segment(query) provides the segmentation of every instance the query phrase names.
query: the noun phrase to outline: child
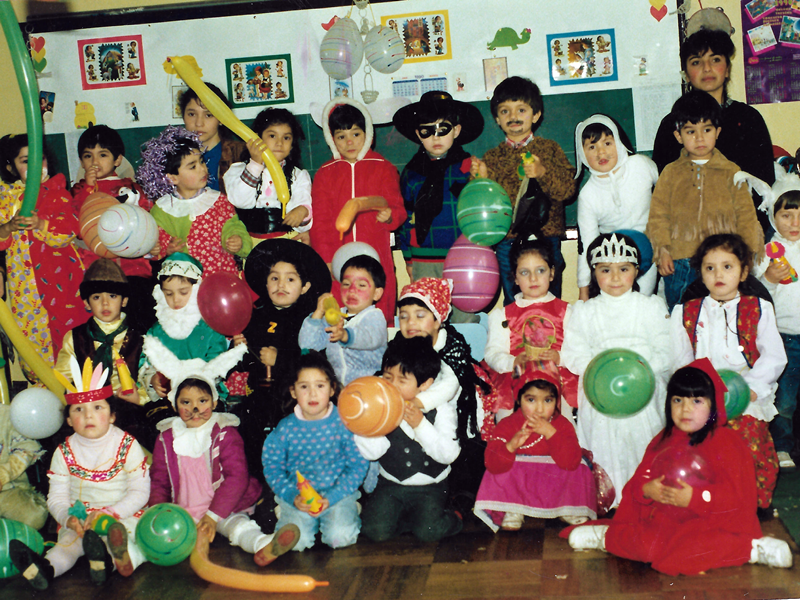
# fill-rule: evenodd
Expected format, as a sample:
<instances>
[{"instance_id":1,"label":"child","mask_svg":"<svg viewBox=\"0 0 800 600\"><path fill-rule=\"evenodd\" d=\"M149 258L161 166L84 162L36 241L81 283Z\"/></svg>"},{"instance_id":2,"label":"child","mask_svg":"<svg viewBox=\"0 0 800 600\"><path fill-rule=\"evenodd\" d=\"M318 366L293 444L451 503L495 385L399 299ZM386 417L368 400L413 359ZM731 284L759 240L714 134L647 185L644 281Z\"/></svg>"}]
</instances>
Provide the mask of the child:
<instances>
[{"instance_id":1,"label":"child","mask_svg":"<svg viewBox=\"0 0 800 600\"><path fill-rule=\"evenodd\" d=\"M512 379L525 370L527 363L545 363L555 366L560 365L560 353L564 337L564 328L572 309L568 303L555 297L549 291L549 287L555 276L555 264L552 244L545 240L529 240L518 237L513 244L510 259L514 274L514 281L521 291L515 297L515 303L490 311L487 342L484 357L486 363L499 375L494 379L500 397L507 402L494 408L497 422L510 415L516 400L512 391ZM577 407L577 378L561 365L558 369L562 383L558 386L570 407Z\"/></svg>"},{"instance_id":2,"label":"child","mask_svg":"<svg viewBox=\"0 0 800 600\"><path fill-rule=\"evenodd\" d=\"M716 234L708 237L701 243L692 259L692 265L700 275L709 295L675 307L671 320L674 366L679 368L697 358L709 358L716 369L728 369L741 374L751 390L751 401L741 416L730 420L729 427L737 431L749 447L756 466L758 505L763 515L767 516L778 474L778 462L768 424L778 412L775 407L775 393L778 379L787 363L786 353L776 325L774 309L770 303L757 297L739 294L739 284L745 280L752 265L752 251L742 237L734 234Z\"/></svg>"},{"instance_id":3,"label":"child","mask_svg":"<svg viewBox=\"0 0 800 600\"><path fill-rule=\"evenodd\" d=\"M488 177L498 182L508 194L516 211L513 233L495 246L500 268L505 305L514 301L514 281L509 277L512 272L509 256L514 234L527 235L540 231L553 246L557 269L551 289L555 296L561 296L561 274L565 266L560 247L560 239L565 231L564 203L573 196L576 189L574 169L557 143L534 135L543 114L543 101L538 86L528 79L515 76L506 79L495 88L490 104L492 114L507 139L496 148L489 150L481 161L473 157L471 172L473 176ZM534 161L523 165L522 157L530 153ZM521 166L524 172L524 177L518 171Z\"/></svg>"},{"instance_id":4,"label":"child","mask_svg":"<svg viewBox=\"0 0 800 600\"><path fill-rule=\"evenodd\" d=\"M577 433L580 445L593 453L594 458L607 472L617 492L615 504L620 502L619 492L634 473L650 440L664 425L660 407L671 362L669 358L670 343L668 314L662 299L656 296L644 296L636 291L635 279L638 271L639 252L634 242L627 236L620 234L600 234L588 248L587 255L593 273L590 285L590 300L575 304L569 320L566 324L560 362L579 377ZM590 361L601 352L613 348L622 348L636 352L644 358L653 370L656 382L654 393L645 407L635 414L624 417L606 415L594 408L587 398L583 388L583 379Z\"/></svg>"},{"instance_id":5,"label":"child","mask_svg":"<svg viewBox=\"0 0 800 600\"><path fill-rule=\"evenodd\" d=\"M113 558L113 565L121 575L128 577L146 559L134 541L135 527L150 494L150 479L147 460L141 447L134 438L114 425L117 399L112 398L112 389L103 376L97 386L85 390L81 381L73 381L76 392L65 394L67 404L65 411L67 423L76 432L59 445L53 457L48 475L50 482L47 505L51 514L60 527L56 544L43 558L17 539L9 541L9 552L12 562L31 586L38 590L45 590L54 579L67 571L85 554L89 560L91 580L98 585L104 583L113 567L106 550L106 542ZM109 527L105 544L94 530L95 519L107 514L115 520ZM73 358L72 370L80 374L80 368Z\"/></svg>"},{"instance_id":6,"label":"child","mask_svg":"<svg viewBox=\"0 0 800 600\"><path fill-rule=\"evenodd\" d=\"M389 343L382 362L382 377L397 387L405 404L404 415L399 427L385 436L367 438L355 435L356 444L362 455L369 460L380 461L380 476L378 485L365 504L362 514L362 533L375 542L385 541L409 530L422 542L435 542L445 537L457 534L462 528L462 519L453 511L446 508L448 496L447 480L452 462L457 458L460 449L456 434L457 418L454 403L448 402L424 414L413 402L420 392L430 388L439 370L436 353L426 339L398 336Z\"/></svg>"},{"instance_id":7,"label":"child","mask_svg":"<svg viewBox=\"0 0 800 600\"><path fill-rule=\"evenodd\" d=\"M0 248L5 253L6 273L11 299L10 303L15 322L46 363L54 364L65 334L70 329L86 321L87 317L79 292L83 269L82 262L73 244L78 228L77 218L72 209L72 198L66 187L66 179L61 173L49 177L46 158L42 168L42 181L35 211L29 218L19 215L23 199L28 167L28 141L26 135L7 135L0 140L0 176L5 184L0 189ZM31 383L39 380L26 363L20 362L24 375Z\"/></svg>"},{"instance_id":8,"label":"child","mask_svg":"<svg viewBox=\"0 0 800 600\"><path fill-rule=\"evenodd\" d=\"M324 137L333 154L333 159L322 165L315 175L312 189L315 211L314 224L310 232L312 246L330 266L335 251L345 243L359 241L367 243L377 251L382 265L389 266L386 272L386 292L378 303L389 325L393 325L397 287L391 251L391 232L401 226L407 217L399 190L397 172L393 165L372 149L373 139L372 120L366 108L351 98L337 97L326 105L322 113L326 118L323 128ZM352 228L342 237L333 225L346 202L354 197L366 200L385 201L384 208L360 212L354 219ZM339 296L338 285L333 285L332 294Z\"/></svg>"},{"instance_id":9,"label":"child","mask_svg":"<svg viewBox=\"0 0 800 600\"><path fill-rule=\"evenodd\" d=\"M689 259L708 235L719 233L739 233L758 256L763 256L763 234L758 224L751 196L746 186L736 184L733 177L740 169L724 157L715 147L720 130L720 106L708 93L693 90L678 99L673 106L672 115L675 125L674 137L685 147L679 159L664 168L653 192L646 236L652 241L654 259L658 265L658 272L664 279L666 299L670 311L681 299L684 291L697 278L689 263Z\"/></svg>"},{"instance_id":10,"label":"child","mask_svg":"<svg viewBox=\"0 0 800 600\"><path fill-rule=\"evenodd\" d=\"M599 234L622 230L635 230L643 233L647 224L653 187L658 179L658 172L654 162L646 156L639 154L630 155L621 138L615 122L605 115L595 114L576 126L575 143L578 166L576 180L580 177L582 164L589 169L591 176L578 195L578 226L584 250ZM584 251L578 257L578 284L581 300L589 300L588 287L591 275ZM657 267L653 264L650 269L639 278L640 292L646 295L652 294L656 283Z\"/></svg>"},{"instance_id":11,"label":"child","mask_svg":"<svg viewBox=\"0 0 800 600\"><path fill-rule=\"evenodd\" d=\"M173 501L186 509L196 521L199 535L206 535L212 542L217 531L228 538L231 543L254 555L254 563L264 567L297 543L299 533L296 527L289 527L272 535L266 535L249 516L261 494L261 485L248 474L242 439L236 428L240 420L231 414L214 412L218 399L216 389L217 379L223 376L236 364L248 348L243 344L218 356L207 363L201 359L180 360L155 338L147 336L145 346L155 365L171 383L168 397L177 416L163 420L157 425L160 432L153 455L152 480L149 505Z\"/></svg>"},{"instance_id":12,"label":"child","mask_svg":"<svg viewBox=\"0 0 800 600\"><path fill-rule=\"evenodd\" d=\"M293 414L283 419L265 441L262 456L264 476L277 497L280 510L277 528L292 523L300 528L300 540L293 550L301 551L314 545L317 531L322 533L322 542L333 548L345 547L356 543L361 525L357 501L360 496L358 491L367 471L368 463L360 454L350 432L344 427L334 403L339 393L339 384L329 362L319 353L312 351L299 358L294 371L294 382L289 389L292 399L297 401ZM322 497L320 513L312 513L298 492L297 475L298 470Z\"/></svg>"},{"instance_id":13,"label":"child","mask_svg":"<svg viewBox=\"0 0 800 600\"><path fill-rule=\"evenodd\" d=\"M151 212L159 227L159 237L156 247L150 252L158 258L163 258L176 251L183 251L199 259L207 276L218 271L238 272L233 254L245 258L253 247L244 225L235 214L235 210L225 196L207 186L208 171L202 157L200 136L178 127L168 126L159 136L147 142L142 153L142 163L137 173L137 178L149 198L157 198Z\"/></svg>"},{"instance_id":14,"label":"child","mask_svg":"<svg viewBox=\"0 0 800 600\"><path fill-rule=\"evenodd\" d=\"M237 208L237 214L256 243L261 239L279 236L293 230L300 233L308 231L311 227L311 179L308 171L301 169L301 141L305 139L301 126L294 115L285 108L267 108L259 113L251 128L261 137L247 143L250 162L235 162L225 174L224 179L229 201ZM286 214L282 217L282 208L269 173L262 162L262 154L265 148L269 149L281 165L290 189L290 199L286 207Z\"/></svg>"},{"instance_id":15,"label":"child","mask_svg":"<svg viewBox=\"0 0 800 600\"><path fill-rule=\"evenodd\" d=\"M560 414L558 403L561 394L558 376L526 365L521 376L514 380L515 412L494 429L488 442L485 454L486 468L474 508L474 513L496 533L499 523L503 530L515 531L521 528L525 516L543 518L559 517L568 523L577 524L596 518L597 492L591 469L581 461L581 451L572 422Z\"/></svg>"},{"instance_id":16,"label":"child","mask_svg":"<svg viewBox=\"0 0 800 600\"><path fill-rule=\"evenodd\" d=\"M792 566L791 550L785 541L763 536L755 512L754 470L747 449L738 436L724 426L726 419L724 396L727 389L708 359L699 359L676 371L669 381L665 408L666 426L650 443L640 465L624 489L623 500L609 525L589 525L576 528L569 533L569 544L577 550L594 549L604 550L621 557L648 563L657 571L673 576L680 574L697 575L710 569L756 563L785 568ZM699 456L714 476L706 482L700 480L693 486L682 480L667 485L664 475L654 470L661 456L680 453Z\"/></svg>"},{"instance_id":17,"label":"child","mask_svg":"<svg viewBox=\"0 0 800 600\"><path fill-rule=\"evenodd\" d=\"M443 263L448 251L461 233L457 221L456 208L459 194L469 180L470 157L462 146L476 139L483 130L483 119L478 109L471 104L454 100L448 92L433 91L424 93L419 102L400 108L393 117L393 123L397 131L420 147L401 173L400 184L408 217L400 231L400 244L412 282L426 276L440 279L443 275Z\"/></svg>"},{"instance_id":18,"label":"child","mask_svg":"<svg viewBox=\"0 0 800 600\"><path fill-rule=\"evenodd\" d=\"M345 386L357 378L373 374L380 369L381 358L386 349L388 334L384 315L374 305L382 297L386 283L385 272L378 261L368 255L356 255L345 262L341 271L341 300L347 311L347 318L342 317L336 325L329 325L325 318L325 301L332 294L323 294L319 297L315 311L305 319L300 330L298 342L301 347L325 352L340 382Z\"/></svg>"},{"instance_id":19,"label":"child","mask_svg":"<svg viewBox=\"0 0 800 600\"><path fill-rule=\"evenodd\" d=\"M179 100L180 109L185 128L191 132L196 132L202 145L203 158L208 170L208 187L225 194L224 176L232 163L238 161L245 149L244 141L231 138L229 130L209 111L198 97L196 92L190 88L184 91ZM230 109L230 103L225 95L218 87L213 84L206 82L206 86Z\"/></svg>"}]
</instances>

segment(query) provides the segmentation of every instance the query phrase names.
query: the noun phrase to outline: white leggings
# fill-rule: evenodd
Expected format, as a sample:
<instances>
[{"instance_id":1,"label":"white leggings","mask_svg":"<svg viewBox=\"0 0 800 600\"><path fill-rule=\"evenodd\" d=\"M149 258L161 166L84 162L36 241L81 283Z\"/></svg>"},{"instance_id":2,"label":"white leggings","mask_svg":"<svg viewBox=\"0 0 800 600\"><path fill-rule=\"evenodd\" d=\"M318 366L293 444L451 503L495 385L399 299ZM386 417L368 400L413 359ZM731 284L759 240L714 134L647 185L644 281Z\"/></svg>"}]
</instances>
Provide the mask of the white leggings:
<instances>
[{"instance_id":1,"label":"white leggings","mask_svg":"<svg viewBox=\"0 0 800 600\"><path fill-rule=\"evenodd\" d=\"M254 554L267 545L273 538L274 534L264 534L256 522L251 520L247 514L243 512L233 513L226 518L217 522L216 527L216 531L226 537L233 546L237 546L249 553Z\"/></svg>"}]
</instances>

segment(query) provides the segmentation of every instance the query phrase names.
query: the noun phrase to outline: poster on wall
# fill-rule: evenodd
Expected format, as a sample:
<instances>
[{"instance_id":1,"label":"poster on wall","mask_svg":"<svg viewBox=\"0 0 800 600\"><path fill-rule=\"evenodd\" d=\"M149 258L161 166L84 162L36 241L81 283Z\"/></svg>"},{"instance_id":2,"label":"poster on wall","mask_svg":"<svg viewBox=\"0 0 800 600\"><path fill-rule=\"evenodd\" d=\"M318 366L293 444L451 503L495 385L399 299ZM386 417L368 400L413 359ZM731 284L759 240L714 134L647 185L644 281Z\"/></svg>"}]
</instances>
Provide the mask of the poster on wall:
<instances>
[{"instance_id":1,"label":"poster on wall","mask_svg":"<svg viewBox=\"0 0 800 600\"><path fill-rule=\"evenodd\" d=\"M228 96L235 108L242 107L291 103L295 102L293 87L290 54L279 55L225 59L228 90Z\"/></svg>"},{"instance_id":2,"label":"poster on wall","mask_svg":"<svg viewBox=\"0 0 800 600\"><path fill-rule=\"evenodd\" d=\"M146 78L141 35L126 35L103 38L82 39L77 41L83 90L99 89L146 85Z\"/></svg>"},{"instance_id":3,"label":"poster on wall","mask_svg":"<svg viewBox=\"0 0 800 600\"><path fill-rule=\"evenodd\" d=\"M795 0L791 2L780 2L776 0L741 0L743 31L743 57L745 73L746 100L748 104L776 103L800 100L800 3Z\"/></svg>"},{"instance_id":4,"label":"poster on wall","mask_svg":"<svg viewBox=\"0 0 800 600\"><path fill-rule=\"evenodd\" d=\"M436 11L381 17L381 24L392 29L400 35L405 47L405 63L439 60L452 58L452 52L450 38L448 10Z\"/></svg>"},{"instance_id":5,"label":"poster on wall","mask_svg":"<svg viewBox=\"0 0 800 600\"><path fill-rule=\"evenodd\" d=\"M601 83L618 80L618 75L614 29L599 30L547 35L550 84L554 86L576 84Z\"/></svg>"}]
</instances>

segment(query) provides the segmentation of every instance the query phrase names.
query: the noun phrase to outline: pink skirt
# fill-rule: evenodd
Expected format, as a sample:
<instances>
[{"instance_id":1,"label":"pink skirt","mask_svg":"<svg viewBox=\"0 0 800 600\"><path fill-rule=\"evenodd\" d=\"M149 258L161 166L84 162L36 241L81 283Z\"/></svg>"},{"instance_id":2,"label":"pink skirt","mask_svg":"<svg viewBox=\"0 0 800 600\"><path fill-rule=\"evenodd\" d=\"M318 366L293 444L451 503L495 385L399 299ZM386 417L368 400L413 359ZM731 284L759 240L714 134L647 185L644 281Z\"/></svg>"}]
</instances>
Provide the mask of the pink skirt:
<instances>
[{"instance_id":1,"label":"pink skirt","mask_svg":"<svg viewBox=\"0 0 800 600\"><path fill-rule=\"evenodd\" d=\"M597 495L595 482L590 469L583 460L575 471L566 471L557 466L551 457L518 455L512 468L507 472L500 474L485 472L475 502L474 513L496 533L505 512L516 513L535 518L587 517L591 520L596 519Z\"/></svg>"}]
</instances>

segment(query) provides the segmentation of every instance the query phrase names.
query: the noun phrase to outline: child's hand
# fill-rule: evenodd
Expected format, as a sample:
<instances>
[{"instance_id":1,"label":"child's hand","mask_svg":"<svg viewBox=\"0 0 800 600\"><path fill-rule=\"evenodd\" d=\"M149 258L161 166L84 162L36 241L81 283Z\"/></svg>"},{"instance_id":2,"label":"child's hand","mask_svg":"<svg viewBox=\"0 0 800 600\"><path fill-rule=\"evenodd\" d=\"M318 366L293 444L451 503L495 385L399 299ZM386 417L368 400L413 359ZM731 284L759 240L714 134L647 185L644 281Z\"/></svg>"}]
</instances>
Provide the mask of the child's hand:
<instances>
[{"instance_id":1,"label":"child's hand","mask_svg":"<svg viewBox=\"0 0 800 600\"><path fill-rule=\"evenodd\" d=\"M662 495L663 498L662 503L685 508L689 506L693 493L693 488L682 480L678 480L678 484L682 487L680 489L668 486L663 486Z\"/></svg>"},{"instance_id":2,"label":"child's hand","mask_svg":"<svg viewBox=\"0 0 800 600\"><path fill-rule=\"evenodd\" d=\"M312 314L312 319L320 319L324 318L325 310L324 303L327 298L333 297L332 293L322 293L318 299L317 306L315 310Z\"/></svg>"},{"instance_id":3,"label":"child's hand","mask_svg":"<svg viewBox=\"0 0 800 600\"><path fill-rule=\"evenodd\" d=\"M392 221L392 215L391 208L387 207L387 208L380 209L377 213L376 220L377 222L390 224Z\"/></svg>"},{"instance_id":4,"label":"child's hand","mask_svg":"<svg viewBox=\"0 0 800 600\"><path fill-rule=\"evenodd\" d=\"M246 146L252 160L257 163L263 164L262 154L267 148L266 143L260 138L257 138L247 141Z\"/></svg>"},{"instance_id":5,"label":"child's hand","mask_svg":"<svg viewBox=\"0 0 800 600\"><path fill-rule=\"evenodd\" d=\"M485 162L472 155L471 160L470 175L473 177L488 177L488 169Z\"/></svg>"},{"instance_id":6,"label":"child's hand","mask_svg":"<svg viewBox=\"0 0 800 600\"><path fill-rule=\"evenodd\" d=\"M330 505L329 501L326 497L321 497L321 509L317 512L312 513L310 509L310 505L306 503L304 499L298 494L295 498L293 503L296 509L300 511L308 514L311 516L316 517L320 516Z\"/></svg>"},{"instance_id":7,"label":"child's hand","mask_svg":"<svg viewBox=\"0 0 800 600\"><path fill-rule=\"evenodd\" d=\"M260 360L265 366L270 367L274 366L276 361L277 355L277 348L273 346L268 347L262 347L259 356Z\"/></svg>"},{"instance_id":8,"label":"child's hand","mask_svg":"<svg viewBox=\"0 0 800 600\"><path fill-rule=\"evenodd\" d=\"M243 246L243 241L241 237L237 235L233 235L228 238L225 243L225 248L230 254L235 254L241 250Z\"/></svg>"},{"instance_id":9,"label":"child's hand","mask_svg":"<svg viewBox=\"0 0 800 600\"><path fill-rule=\"evenodd\" d=\"M186 244L185 240L177 238L171 237L165 252L165 256L171 255L176 252L180 252L184 250Z\"/></svg>"},{"instance_id":10,"label":"child's hand","mask_svg":"<svg viewBox=\"0 0 800 600\"><path fill-rule=\"evenodd\" d=\"M765 279L771 283L777 284L782 280L789 277L791 272L791 265L785 262L782 264L774 260L770 260L770 264L764 274Z\"/></svg>"},{"instance_id":11,"label":"child's hand","mask_svg":"<svg viewBox=\"0 0 800 600\"><path fill-rule=\"evenodd\" d=\"M126 401L135 405L140 405L140 399L136 389L134 389L126 393L121 390L118 391L117 396L122 399Z\"/></svg>"},{"instance_id":12,"label":"child's hand","mask_svg":"<svg viewBox=\"0 0 800 600\"><path fill-rule=\"evenodd\" d=\"M17 225L17 229L32 231L39 230L46 221L39 219L37 211L34 211L30 217L24 217L19 215L15 215L14 219Z\"/></svg>"},{"instance_id":13,"label":"child's hand","mask_svg":"<svg viewBox=\"0 0 800 600\"><path fill-rule=\"evenodd\" d=\"M529 359L528 359L526 354L527 353L523 352L515 357L512 369L512 373L514 373L516 377L525 370L525 366Z\"/></svg>"},{"instance_id":14,"label":"child's hand","mask_svg":"<svg viewBox=\"0 0 800 600\"><path fill-rule=\"evenodd\" d=\"M72 530L81 538L83 537L85 531L84 526L76 516L70 516L66 523L66 527Z\"/></svg>"},{"instance_id":15,"label":"child's hand","mask_svg":"<svg viewBox=\"0 0 800 600\"><path fill-rule=\"evenodd\" d=\"M418 427L422 421L423 417L422 410L411 402L404 402L404 420L413 428Z\"/></svg>"},{"instance_id":16,"label":"child's hand","mask_svg":"<svg viewBox=\"0 0 800 600\"><path fill-rule=\"evenodd\" d=\"M302 232L297 234L294 238L295 241L308 245L310 245L310 234L307 230L306 232Z\"/></svg>"},{"instance_id":17,"label":"child's hand","mask_svg":"<svg viewBox=\"0 0 800 600\"><path fill-rule=\"evenodd\" d=\"M663 499L663 491L667 486L663 485L664 476L649 481L642 486L642 491L645 498L648 498L661 503L665 503Z\"/></svg>"},{"instance_id":18,"label":"child's hand","mask_svg":"<svg viewBox=\"0 0 800 600\"><path fill-rule=\"evenodd\" d=\"M93 165L85 171L85 180L87 187L92 188L96 186L97 180L97 173L99 169L98 165Z\"/></svg>"},{"instance_id":19,"label":"child's hand","mask_svg":"<svg viewBox=\"0 0 800 600\"><path fill-rule=\"evenodd\" d=\"M309 212L306 206L298 206L287 213L282 222L285 225L291 227L297 227L304 223L308 216Z\"/></svg>"},{"instance_id":20,"label":"child's hand","mask_svg":"<svg viewBox=\"0 0 800 600\"><path fill-rule=\"evenodd\" d=\"M346 344L349 339L349 334L347 330L344 326L345 322L343 318L335 325L324 328L326 329L324 330L330 334L329 341L332 343L341 342Z\"/></svg>"},{"instance_id":21,"label":"child's hand","mask_svg":"<svg viewBox=\"0 0 800 600\"><path fill-rule=\"evenodd\" d=\"M159 398L163 398L167 396L168 393L166 388L163 384L162 376L158 372L151 377L150 381L150 385L157 394Z\"/></svg>"},{"instance_id":22,"label":"child's hand","mask_svg":"<svg viewBox=\"0 0 800 600\"><path fill-rule=\"evenodd\" d=\"M523 164L523 169L526 176L530 179L536 179L542 177L546 173L546 169L542 163L536 155L532 155L532 162L527 164Z\"/></svg>"},{"instance_id":23,"label":"child's hand","mask_svg":"<svg viewBox=\"0 0 800 600\"><path fill-rule=\"evenodd\" d=\"M666 249L662 248L660 252L658 264L658 273L663 277L665 277L673 274L675 270L673 260L670 254Z\"/></svg>"},{"instance_id":24,"label":"child's hand","mask_svg":"<svg viewBox=\"0 0 800 600\"><path fill-rule=\"evenodd\" d=\"M750 390L750 402L755 402L758 398L756 391Z\"/></svg>"},{"instance_id":25,"label":"child's hand","mask_svg":"<svg viewBox=\"0 0 800 600\"><path fill-rule=\"evenodd\" d=\"M207 514L205 514L198 523L197 526L198 535L203 535L207 538L209 542L212 542L214 539L216 531L216 524L212 518Z\"/></svg>"},{"instance_id":26,"label":"child's hand","mask_svg":"<svg viewBox=\"0 0 800 600\"><path fill-rule=\"evenodd\" d=\"M152 258L150 259L153 260L158 260L159 257L161 253L161 246L159 241L157 240L155 244L151 249L149 253Z\"/></svg>"},{"instance_id":27,"label":"child's hand","mask_svg":"<svg viewBox=\"0 0 800 600\"><path fill-rule=\"evenodd\" d=\"M526 420L521 429L506 443L506 447L509 452L513 454L524 444L533 431L531 427L531 423Z\"/></svg>"},{"instance_id":28,"label":"child's hand","mask_svg":"<svg viewBox=\"0 0 800 600\"><path fill-rule=\"evenodd\" d=\"M557 350L553 349L549 349L539 352L539 360L544 361L551 361L557 365L560 363L560 354Z\"/></svg>"},{"instance_id":29,"label":"child's hand","mask_svg":"<svg viewBox=\"0 0 800 600\"><path fill-rule=\"evenodd\" d=\"M549 421L541 417L535 415L527 418L530 429L534 432L544 436L546 440L549 439L556 433L556 429Z\"/></svg>"},{"instance_id":30,"label":"child's hand","mask_svg":"<svg viewBox=\"0 0 800 600\"><path fill-rule=\"evenodd\" d=\"M232 341L233 347L237 346L244 343L245 343L246 345L247 341L244 335L240 333L241 334L236 334L232 337Z\"/></svg>"}]
</instances>

